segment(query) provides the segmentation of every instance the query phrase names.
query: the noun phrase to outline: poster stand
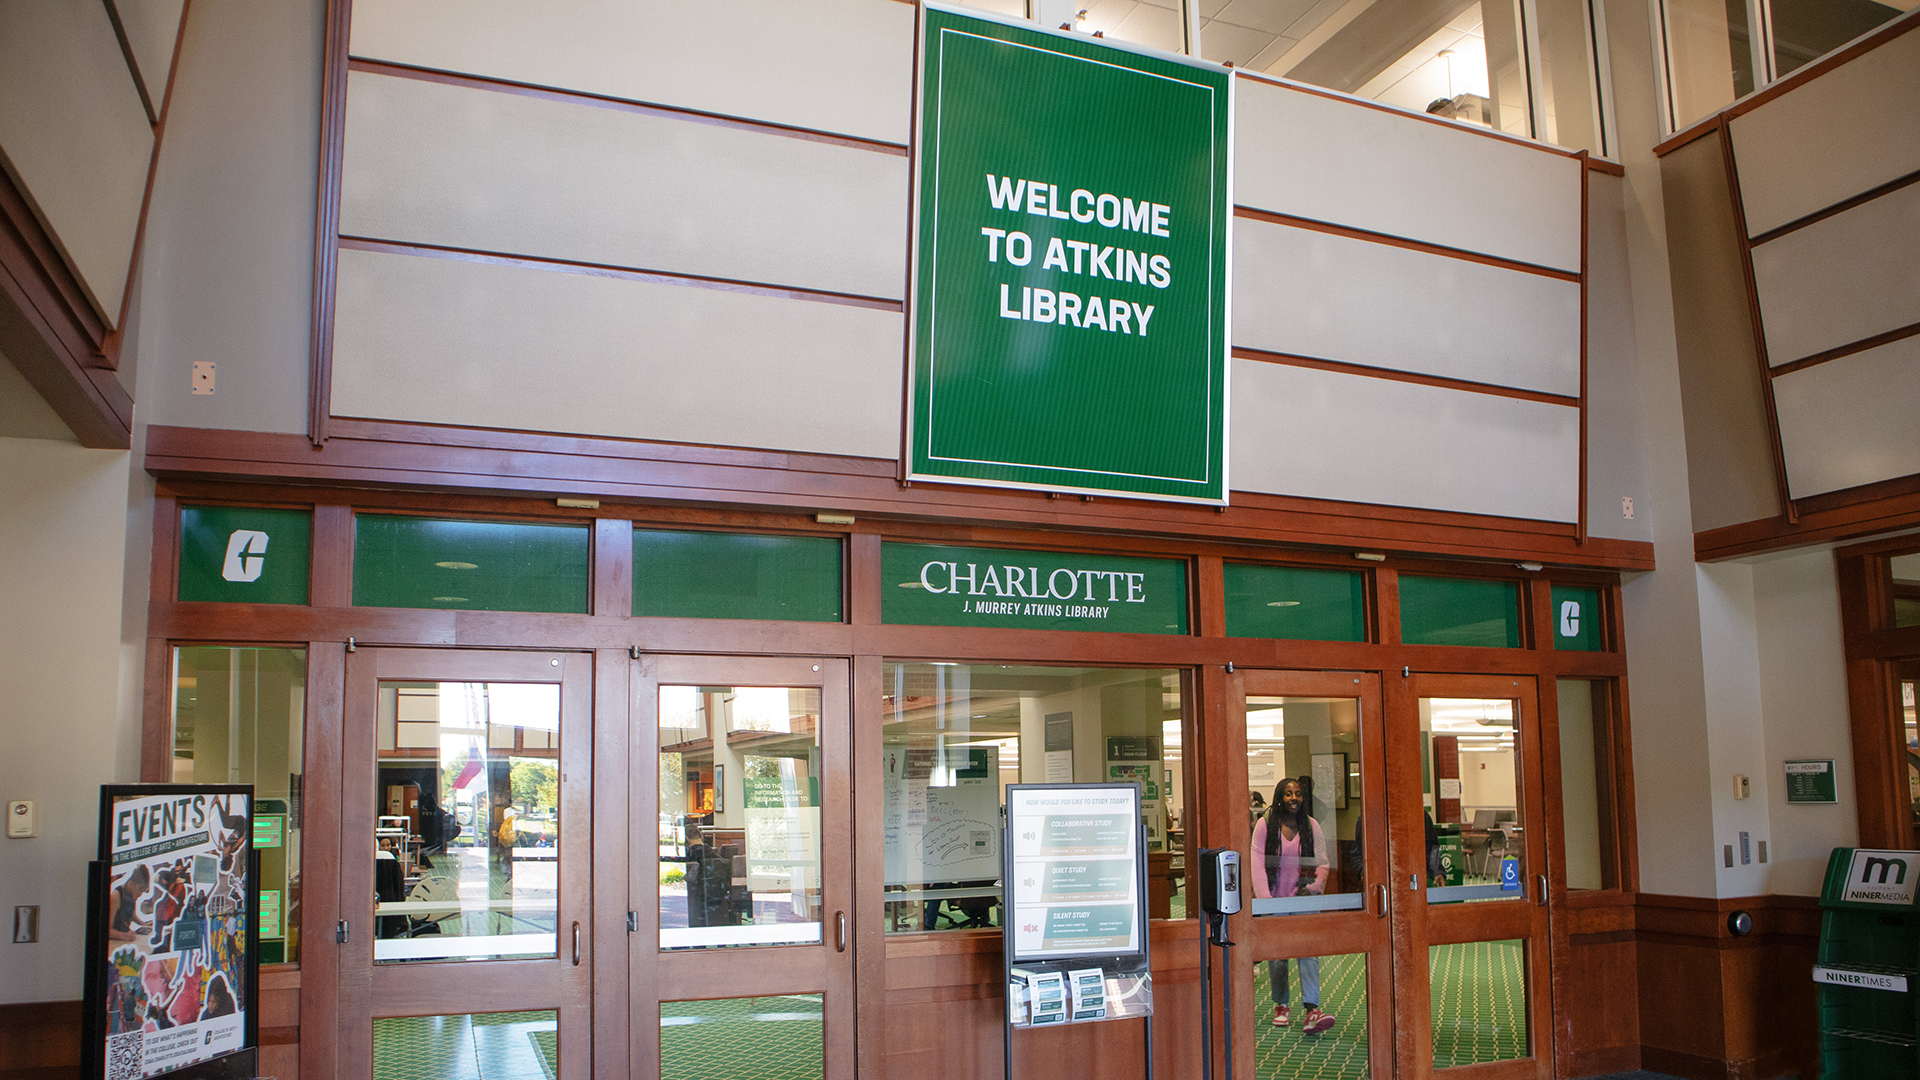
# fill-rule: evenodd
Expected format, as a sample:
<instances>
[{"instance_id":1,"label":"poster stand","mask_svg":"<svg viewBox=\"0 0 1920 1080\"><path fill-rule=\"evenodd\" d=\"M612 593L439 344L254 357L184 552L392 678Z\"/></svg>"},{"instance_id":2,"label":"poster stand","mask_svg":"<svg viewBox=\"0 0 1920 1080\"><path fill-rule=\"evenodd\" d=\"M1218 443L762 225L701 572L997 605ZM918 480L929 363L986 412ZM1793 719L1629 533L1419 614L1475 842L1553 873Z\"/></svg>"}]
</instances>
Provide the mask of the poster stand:
<instances>
[{"instance_id":1,"label":"poster stand","mask_svg":"<svg viewBox=\"0 0 1920 1080\"><path fill-rule=\"evenodd\" d=\"M1147 831L1142 816L1142 791L1138 783L1074 784L1008 784L1002 845L1003 921L1003 982L1008 997L1004 1018L1005 1077L1013 1080L1012 1041L1014 1029L1133 1019L1145 1021L1146 1078L1153 1078L1152 990L1147 892Z\"/></svg>"},{"instance_id":2,"label":"poster stand","mask_svg":"<svg viewBox=\"0 0 1920 1080\"><path fill-rule=\"evenodd\" d=\"M253 788L249 785L151 785L103 785L98 856L88 867L88 909L82 1025L82 1075L90 1080L244 1080L258 1073L259 859L253 847Z\"/></svg>"}]
</instances>

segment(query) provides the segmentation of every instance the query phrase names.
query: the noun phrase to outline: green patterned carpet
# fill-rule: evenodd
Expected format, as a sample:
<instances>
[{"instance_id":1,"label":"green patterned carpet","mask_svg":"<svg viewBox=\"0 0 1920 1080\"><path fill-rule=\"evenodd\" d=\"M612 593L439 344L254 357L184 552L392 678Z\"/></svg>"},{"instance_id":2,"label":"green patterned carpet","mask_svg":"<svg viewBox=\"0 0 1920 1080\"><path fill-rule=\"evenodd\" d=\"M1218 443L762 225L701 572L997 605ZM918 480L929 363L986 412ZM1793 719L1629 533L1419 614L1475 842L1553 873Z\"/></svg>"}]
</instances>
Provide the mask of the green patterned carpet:
<instances>
[{"instance_id":1,"label":"green patterned carpet","mask_svg":"<svg viewBox=\"0 0 1920 1080\"><path fill-rule=\"evenodd\" d=\"M1290 964L1290 999L1292 1026L1282 1028L1271 1025L1274 1005L1267 962L1256 963L1254 1023L1256 1075L1260 1080L1343 1080L1368 1076L1368 1035L1366 1021L1366 960L1362 954L1322 957L1320 966L1322 1009L1338 1018L1333 1028L1319 1035L1302 1035L1299 1027L1303 1018L1299 964Z\"/></svg>"},{"instance_id":2,"label":"green patterned carpet","mask_svg":"<svg viewBox=\"0 0 1920 1080\"><path fill-rule=\"evenodd\" d=\"M557 1073L557 1013L547 1011L375 1019L373 1077L377 1080L553 1080Z\"/></svg>"},{"instance_id":3,"label":"green patterned carpet","mask_svg":"<svg viewBox=\"0 0 1920 1080\"><path fill-rule=\"evenodd\" d=\"M818 1080L823 1074L823 1004L820 995L785 995L773 997L667 1002L661 1005L661 1080Z\"/></svg>"},{"instance_id":4,"label":"green patterned carpet","mask_svg":"<svg viewBox=\"0 0 1920 1080\"><path fill-rule=\"evenodd\" d=\"M1438 1068L1523 1057L1527 1054L1524 948L1519 940L1433 946L1430 950L1433 1064Z\"/></svg>"}]
</instances>

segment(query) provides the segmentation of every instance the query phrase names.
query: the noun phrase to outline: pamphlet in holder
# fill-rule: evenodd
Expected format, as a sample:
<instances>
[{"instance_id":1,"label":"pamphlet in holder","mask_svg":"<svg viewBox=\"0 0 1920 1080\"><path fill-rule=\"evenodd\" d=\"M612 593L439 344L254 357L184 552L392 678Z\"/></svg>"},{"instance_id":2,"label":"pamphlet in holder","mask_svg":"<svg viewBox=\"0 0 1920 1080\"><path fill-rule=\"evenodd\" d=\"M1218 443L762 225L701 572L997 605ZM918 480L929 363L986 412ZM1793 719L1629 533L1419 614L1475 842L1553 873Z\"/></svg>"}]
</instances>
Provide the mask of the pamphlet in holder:
<instances>
[{"instance_id":1,"label":"pamphlet in holder","mask_svg":"<svg viewBox=\"0 0 1920 1080\"><path fill-rule=\"evenodd\" d=\"M1146 1021L1147 1075L1152 1077L1152 1001L1146 879L1147 845L1139 784L1019 784L1006 787L1006 832L1001 846L1005 903L1004 961L1008 994L1006 1074L1012 1078L1012 1029L1135 1019Z\"/></svg>"}]
</instances>

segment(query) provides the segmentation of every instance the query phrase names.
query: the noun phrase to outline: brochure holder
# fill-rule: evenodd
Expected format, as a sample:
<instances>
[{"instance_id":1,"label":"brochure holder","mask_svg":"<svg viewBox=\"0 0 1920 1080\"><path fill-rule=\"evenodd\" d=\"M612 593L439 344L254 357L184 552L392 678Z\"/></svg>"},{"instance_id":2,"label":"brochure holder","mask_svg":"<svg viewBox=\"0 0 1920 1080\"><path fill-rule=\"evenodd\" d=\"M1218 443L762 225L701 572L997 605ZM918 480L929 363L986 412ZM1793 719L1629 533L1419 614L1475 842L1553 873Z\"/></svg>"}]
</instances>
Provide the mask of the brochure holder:
<instances>
[{"instance_id":1,"label":"brochure holder","mask_svg":"<svg viewBox=\"0 0 1920 1080\"><path fill-rule=\"evenodd\" d=\"M1017 784L1006 787L1007 811L1002 843L1003 921L1003 972L1008 995L1005 1019L1005 1073L1012 1080L1012 1036L1015 1029L1141 1018L1146 1024L1146 1076L1153 1075L1152 1002L1147 884L1147 835L1138 783L1102 784Z\"/></svg>"},{"instance_id":2,"label":"brochure holder","mask_svg":"<svg viewBox=\"0 0 1920 1080\"><path fill-rule=\"evenodd\" d=\"M1822 918L1817 962L1812 973L1818 990L1822 1076L1830 1080L1920 1075L1920 985L1920 864L1920 851L1837 848L1831 853L1821 898Z\"/></svg>"}]
</instances>

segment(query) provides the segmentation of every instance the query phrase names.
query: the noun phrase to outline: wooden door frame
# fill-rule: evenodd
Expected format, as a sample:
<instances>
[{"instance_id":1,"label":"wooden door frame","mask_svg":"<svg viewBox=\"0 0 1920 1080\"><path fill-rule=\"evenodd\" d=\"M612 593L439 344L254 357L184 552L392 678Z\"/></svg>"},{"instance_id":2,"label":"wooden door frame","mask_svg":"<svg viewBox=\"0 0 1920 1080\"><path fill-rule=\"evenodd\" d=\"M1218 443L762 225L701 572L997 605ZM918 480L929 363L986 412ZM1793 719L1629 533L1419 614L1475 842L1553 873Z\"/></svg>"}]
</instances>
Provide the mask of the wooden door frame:
<instances>
[{"instance_id":1,"label":"wooden door frame","mask_svg":"<svg viewBox=\"0 0 1920 1080\"><path fill-rule=\"evenodd\" d=\"M342 669L344 687L335 835L342 851L352 849L344 831L360 813L349 807L375 805L378 794L377 702L382 681L539 682L562 686L560 724L575 733L561 745L581 745L587 768L560 772L561 813L578 821L587 842L558 867L560 903L556 911L554 969L549 975L557 994L568 979L567 967L583 968L585 986L575 1007L586 1015L570 1020L559 1015L566 1003L551 1002L562 1031L585 1020L586 1028L559 1044L564 1079L593 1075L592 999L594 984L592 917L596 909L593 858L593 653L567 650L451 649L398 645L350 649ZM373 1027L364 1021L388 1016L451 1015L547 1008L544 999L524 1003L525 980L510 978L546 961L540 958L472 961L455 965L427 964L381 968L373 958L375 915L361 928L348 923L348 940L333 947L336 976L333 1039L337 1047L333 1076L359 1076L355 1062L363 1060L372 1075ZM349 891L361 886L371 896L372 864L350 871L345 860L338 862L336 911L342 919L358 919L357 904L349 900ZM375 980L394 984L388 992L403 995L401 1003L385 1009L376 1004ZM587 1050L588 1062L581 1071L567 1056L571 1046ZM496 984L445 989L441 983L479 983L492 973L500 976ZM582 930L578 952L569 943L568 923ZM374 768L364 772L352 766L363 751ZM364 750L349 747L356 737L366 737ZM445 997L462 994L459 1004L445 1005ZM343 950L352 950L353 961L343 959Z\"/></svg>"},{"instance_id":2,"label":"wooden door frame","mask_svg":"<svg viewBox=\"0 0 1920 1080\"><path fill-rule=\"evenodd\" d=\"M1393 1011L1390 923L1377 906L1376 886L1385 887L1389 865L1386 829L1378 824L1367 826L1363 815L1363 860L1366 876L1361 888L1362 908L1357 912L1314 913L1255 919L1249 913L1240 934L1244 948L1235 953L1230 976L1245 993L1254 1032L1263 1018L1253 1007L1256 955L1265 945L1270 952L1282 938L1309 940L1325 948L1315 955L1364 954L1367 958L1367 1015L1370 1069L1375 1077L1394 1076L1392 1043L1374 1035L1397 1027ZM1226 677L1225 714L1240 721L1222 724L1207 760L1240 765L1236 775L1229 766L1214 770L1217 798L1208 806L1236 850L1250 853L1252 829L1247 812L1245 704L1249 696L1297 696L1351 698L1359 701L1358 734L1361 743L1362 806L1385 806L1387 777L1382 760L1368 761L1367 746L1380 747L1385 728L1380 673L1356 671L1306 671L1262 668L1237 670ZM1255 1076L1256 1036L1239 1039L1234 1064L1236 1072ZM1249 912L1253 889L1247 885L1242 896Z\"/></svg>"},{"instance_id":3,"label":"wooden door frame","mask_svg":"<svg viewBox=\"0 0 1920 1080\"><path fill-rule=\"evenodd\" d=\"M1423 823L1406 814L1393 814L1392 893L1408 901L1415 890L1399 891L1399 879L1416 874L1422 881L1418 901L1394 905L1396 1037L1408 1067L1396 1075L1421 1080L1441 1074L1432 1064L1430 963L1426 951L1434 945L1523 937L1527 943L1525 969L1528 1021L1528 1056L1521 1058L1449 1068L1443 1074L1451 1080L1543 1080L1557 1073L1551 908L1550 838L1561 826L1547 800L1540 684L1552 675L1405 672L1388 678L1387 727L1389 790L1420 791L1420 730L1417 723L1395 722L1395 718L1417 718L1418 702L1422 697L1511 697L1521 710L1521 747L1515 755L1517 800L1521 807L1538 807L1537 822L1525 819L1527 867L1518 904L1450 905L1440 914L1425 900L1426 837ZM1522 934L1512 933L1520 923L1532 924ZM1462 925L1434 927L1436 913L1442 922Z\"/></svg>"},{"instance_id":4,"label":"wooden door frame","mask_svg":"<svg viewBox=\"0 0 1920 1080\"><path fill-rule=\"evenodd\" d=\"M854 1075L860 1009L858 973L860 909L857 893L854 788L854 723L851 696L852 664L845 658L645 653L633 657L631 682L631 737L622 756L632 776L659 775L658 696L648 691L666 684L820 687L821 814L822 898L820 943L705 952L661 953L659 945L658 859L629 858L625 887L626 909L639 914L626 938L628 1047L624 1059L631 1077L655 1077L659 1074L661 1045L658 1011L669 976L679 979L669 1000L818 992L823 996L823 1066L826 1077ZM622 819L633 843L650 850L657 848L657 826L642 833L640 823L659 820L659 785L641 785L630 791ZM843 912L846 922L845 948L836 948L837 916ZM844 868L829 872L826 862L837 851L846 861ZM752 968L751 984L735 968ZM878 924L878 904L868 918ZM826 983L841 981L838 992ZM835 953L851 954L836 962ZM845 1001L832 1003L837 992Z\"/></svg>"}]
</instances>

